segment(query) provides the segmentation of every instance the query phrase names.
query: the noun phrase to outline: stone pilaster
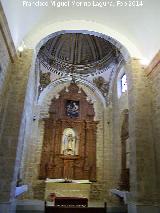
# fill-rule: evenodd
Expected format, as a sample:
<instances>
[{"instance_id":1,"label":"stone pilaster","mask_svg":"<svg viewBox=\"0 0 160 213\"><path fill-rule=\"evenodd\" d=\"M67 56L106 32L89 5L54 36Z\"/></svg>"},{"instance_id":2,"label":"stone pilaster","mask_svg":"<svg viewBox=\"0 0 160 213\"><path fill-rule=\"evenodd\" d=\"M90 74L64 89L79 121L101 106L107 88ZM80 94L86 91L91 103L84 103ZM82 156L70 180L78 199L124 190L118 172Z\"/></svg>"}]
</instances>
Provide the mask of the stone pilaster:
<instances>
[{"instance_id":1,"label":"stone pilaster","mask_svg":"<svg viewBox=\"0 0 160 213\"><path fill-rule=\"evenodd\" d=\"M131 195L129 203L129 213L136 212L142 212L143 206L154 206L156 200L155 195L155 171L154 150L152 133L151 116L151 112L150 103L151 99L148 82L143 68L140 63L138 59L132 59L131 64L127 68L128 91L129 97L129 134L131 147L130 172L130 183L131 191L130 195ZM141 205L141 208L137 207ZM143 210L143 212L148 212L146 211ZM156 212L155 210L151 212Z\"/></svg>"},{"instance_id":2,"label":"stone pilaster","mask_svg":"<svg viewBox=\"0 0 160 213\"><path fill-rule=\"evenodd\" d=\"M20 135L20 130L21 124L24 105L26 91L29 74L31 64L32 60L32 51L26 51L22 53L22 57L17 58L14 63L11 67L11 75L9 83L9 88L7 92L8 98L6 105L5 115L3 125L3 129L1 132L1 137L0 146L1 146L0 159L0 212L5 212L6 213L10 212L14 212L14 204L15 190L17 178L18 170L20 163L22 148L22 143Z\"/></svg>"},{"instance_id":3,"label":"stone pilaster","mask_svg":"<svg viewBox=\"0 0 160 213\"><path fill-rule=\"evenodd\" d=\"M155 162L156 178L156 182L157 186L156 187L157 191L157 195L156 196L160 207L160 145L159 141L160 137L160 50L155 56L148 67L146 69L146 74L150 83L150 89L152 97L152 103L151 101L152 111L152 116L153 134L154 146L155 158Z\"/></svg>"}]
</instances>

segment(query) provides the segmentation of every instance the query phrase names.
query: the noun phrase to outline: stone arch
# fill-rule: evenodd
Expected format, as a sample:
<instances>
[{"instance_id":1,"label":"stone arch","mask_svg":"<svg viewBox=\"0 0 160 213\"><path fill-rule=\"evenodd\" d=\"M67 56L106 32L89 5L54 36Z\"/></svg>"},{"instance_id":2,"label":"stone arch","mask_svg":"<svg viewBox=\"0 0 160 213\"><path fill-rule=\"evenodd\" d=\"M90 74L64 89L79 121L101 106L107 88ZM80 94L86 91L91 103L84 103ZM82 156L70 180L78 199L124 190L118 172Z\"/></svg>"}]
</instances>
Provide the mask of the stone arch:
<instances>
[{"instance_id":1,"label":"stone arch","mask_svg":"<svg viewBox=\"0 0 160 213\"><path fill-rule=\"evenodd\" d=\"M99 136L97 137L97 141L99 145L99 153L102 149L103 151L104 141L104 137L102 133L101 135L101 129L105 128L104 127L103 120L104 122L104 110L106 106L105 101L103 98L93 86L93 85L88 84L88 82L83 79L78 80L77 78L76 81L80 87L82 87L88 95L91 94L90 97L94 97L96 101L94 104L97 108L97 117L102 121L98 124L99 126ZM55 95L62 89L60 88L56 91L57 87L58 89L58 84L55 83L60 83L61 87L62 85L64 86L69 83L71 79L67 78L61 79L56 82L52 82L41 94L38 100L38 90L37 88L38 84L39 76L37 72L39 66L38 61L36 57L40 48L45 41L51 37L47 37L37 45L36 51L34 52L33 61L33 69L35 70L34 75L35 73L35 91L36 89L35 95L36 93L35 98L34 109L38 108L38 110L40 110L44 107L40 108L43 104L44 97L46 97L51 91L55 91ZM122 53L124 57L125 61L129 61L130 59L128 52L125 47L118 42L108 36L106 36L102 34L93 32L89 32L90 33L94 35L97 35L106 39L109 39ZM37 132L37 129L42 137L44 133L43 131L44 125L42 118L44 116L40 113L41 114L37 114L37 118L35 122L34 123L34 127L33 131ZM32 146L37 154L36 158L40 160L40 153L36 150L41 149L42 143L42 138L38 139L37 138L38 132L37 135L34 135L34 139L36 139L33 146L32 144ZM37 171L35 171L31 181L33 186L37 184ZM103 170L102 166L99 166L98 177L99 180L103 180L102 179L101 177L103 173L102 169ZM62 31L64 32L63 33L68 32L74 32L72 31ZM102 164L99 160L98 165ZM83 32L88 33L88 31ZM57 33L62 33L61 31ZM55 34L54 34L55 37L57 35Z\"/></svg>"},{"instance_id":2,"label":"stone arch","mask_svg":"<svg viewBox=\"0 0 160 213\"><path fill-rule=\"evenodd\" d=\"M50 39L62 34L69 33L79 33L93 35L104 39L108 41L112 44L119 50L122 55L122 58L117 67L113 68L109 79L109 92L107 101L105 101L105 100L99 90L97 90L92 83L88 81L84 78L77 78L76 81L82 84L87 85L87 87L90 87L90 89L95 91L100 97L102 102L105 103L105 102L108 104L110 102L112 91L113 81L115 77L118 74L116 74L125 64L130 62L131 58L131 57L128 51L125 46L123 46L120 42L113 38L109 36L98 32L86 30L61 30L63 31L59 31L52 33L49 35L45 37L36 45L34 58L33 63L34 64L35 62L35 74L37 77L37 84L40 77L39 78L39 73L37 72L39 69L39 62L37 58L38 53L41 47ZM59 81L58 79L57 83L60 83L64 82L65 81L69 81L70 79L64 76L61 77L63 78ZM51 82L51 83L48 88L56 84L56 82ZM37 91L37 95L38 97L38 93ZM40 96L43 96L44 92L43 94Z\"/></svg>"},{"instance_id":3,"label":"stone arch","mask_svg":"<svg viewBox=\"0 0 160 213\"><path fill-rule=\"evenodd\" d=\"M140 52L134 45L131 41L130 41L123 35L122 35L115 30L108 27L100 23L97 23L93 21L79 20L70 20L68 21L59 21L54 23L52 22L48 23L48 25L43 25L36 28L35 31L32 32L28 34L24 41L28 47L29 46L31 48L35 48L37 44L37 41L41 41L41 40L54 32L64 31L65 28L65 31L84 31L99 32L103 34L103 35L107 35L114 39L118 41L125 46L128 51L132 57L138 56L140 59L142 56ZM34 36L33 34L34 32Z\"/></svg>"},{"instance_id":4,"label":"stone arch","mask_svg":"<svg viewBox=\"0 0 160 213\"><path fill-rule=\"evenodd\" d=\"M96 100L93 97L98 98L102 103L105 109L106 105L105 100L101 93L97 89L93 84L85 79L80 79L76 78L75 82L76 82L77 85L78 83L79 88L83 87L87 89L87 87L89 91L90 90L93 95L90 97L93 102ZM40 95L38 101L38 105L41 105L43 103L45 96L49 93L51 93L49 92L60 85L60 84L64 86L69 86L67 85L71 82L71 78L70 77L66 77L64 78L58 79L50 83L44 90Z\"/></svg>"}]
</instances>

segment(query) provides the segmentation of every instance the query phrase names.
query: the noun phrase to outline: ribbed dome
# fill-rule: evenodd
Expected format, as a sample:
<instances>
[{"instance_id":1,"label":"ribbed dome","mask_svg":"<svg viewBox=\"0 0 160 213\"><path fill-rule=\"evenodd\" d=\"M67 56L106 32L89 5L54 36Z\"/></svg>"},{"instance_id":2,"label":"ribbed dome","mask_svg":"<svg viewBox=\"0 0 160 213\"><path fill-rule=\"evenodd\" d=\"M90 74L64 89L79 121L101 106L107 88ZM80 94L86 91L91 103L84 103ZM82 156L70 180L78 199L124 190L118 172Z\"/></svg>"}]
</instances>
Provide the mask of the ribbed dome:
<instances>
[{"instance_id":1,"label":"ribbed dome","mask_svg":"<svg viewBox=\"0 0 160 213\"><path fill-rule=\"evenodd\" d=\"M42 46L39 53L39 58L42 59L50 65L50 66L67 73L74 72L81 74L85 74L94 72L96 68L96 70L100 70L107 66L114 61L115 61L120 54L117 50L114 45L102 38L91 35L79 33L66 33L55 37L48 40L47 43Z\"/></svg>"}]
</instances>

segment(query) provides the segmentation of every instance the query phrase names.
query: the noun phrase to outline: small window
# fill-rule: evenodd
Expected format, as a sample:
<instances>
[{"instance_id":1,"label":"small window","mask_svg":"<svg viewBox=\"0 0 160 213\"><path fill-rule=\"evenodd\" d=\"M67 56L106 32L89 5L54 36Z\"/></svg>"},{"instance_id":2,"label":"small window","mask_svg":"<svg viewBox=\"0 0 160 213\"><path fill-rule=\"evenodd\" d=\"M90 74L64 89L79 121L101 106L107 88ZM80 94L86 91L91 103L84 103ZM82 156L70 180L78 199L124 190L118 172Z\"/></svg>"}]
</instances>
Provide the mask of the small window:
<instances>
[{"instance_id":1,"label":"small window","mask_svg":"<svg viewBox=\"0 0 160 213\"><path fill-rule=\"evenodd\" d=\"M121 92L123 93L127 91L127 81L126 74L124 74L121 78Z\"/></svg>"},{"instance_id":2,"label":"small window","mask_svg":"<svg viewBox=\"0 0 160 213\"><path fill-rule=\"evenodd\" d=\"M126 92L128 89L127 81L127 77L125 71L125 70L123 67L119 72L117 78L117 94L118 98L120 98L122 94L126 93Z\"/></svg>"}]
</instances>

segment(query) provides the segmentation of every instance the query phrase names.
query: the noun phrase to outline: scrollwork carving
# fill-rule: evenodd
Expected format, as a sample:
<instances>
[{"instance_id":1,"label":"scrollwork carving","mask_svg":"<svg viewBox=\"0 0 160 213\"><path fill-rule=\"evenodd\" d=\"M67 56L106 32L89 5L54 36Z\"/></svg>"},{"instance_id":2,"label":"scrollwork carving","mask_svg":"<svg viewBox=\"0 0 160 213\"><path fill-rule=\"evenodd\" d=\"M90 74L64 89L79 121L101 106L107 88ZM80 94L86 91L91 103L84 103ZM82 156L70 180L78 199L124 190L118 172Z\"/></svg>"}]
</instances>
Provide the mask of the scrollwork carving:
<instances>
[{"instance_id":1,"label":"scrollwork carving","mask_svg":"<svg viewBox=\"0 0 160 213\"><path fill-rule=\"evenodd\" d=\"M98 77L93 79L93 82L96 86L101 92L104 97L106 98L108 94L109 90L109 82L108 82L101 76Z\"/></svg>"},{"instance_id":2,"label":"scrollwork carving","mask_svg":"<svg viewBox=\"0 0 160 213\"><path fill-rule=\"evenodd\" d=\"M49 85L51 81L50 77L51 73L50 72L44 73L41 72L40 75L40 81L39 92L43 91L45 87L46 89L47 85Z\"/></svg>"}]
</instances>

